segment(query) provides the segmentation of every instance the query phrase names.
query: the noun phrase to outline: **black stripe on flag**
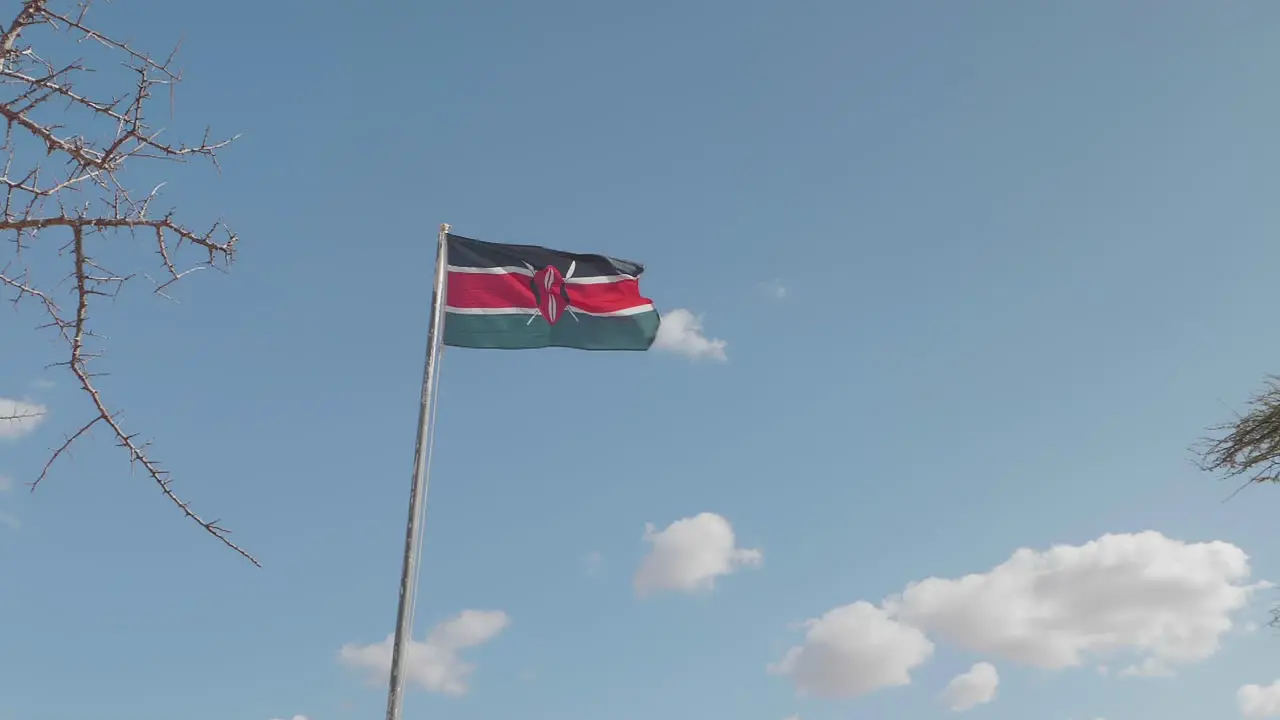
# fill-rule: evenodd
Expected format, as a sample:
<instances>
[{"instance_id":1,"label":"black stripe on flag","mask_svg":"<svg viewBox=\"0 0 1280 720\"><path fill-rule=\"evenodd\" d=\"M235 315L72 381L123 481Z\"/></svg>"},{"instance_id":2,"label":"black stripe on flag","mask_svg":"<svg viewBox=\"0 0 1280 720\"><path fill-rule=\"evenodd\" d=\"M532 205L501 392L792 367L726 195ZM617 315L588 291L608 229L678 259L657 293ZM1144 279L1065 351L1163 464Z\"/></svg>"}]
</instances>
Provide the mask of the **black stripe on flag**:
<instances>
[{"instance_id":1,"label":"black stripe on flag","mask_svg":"<svg viewBox=\"0 0 1280 720\"><path fill-rule=\"evenodd\" d=\"M534 270L549 266L556 267L562 274L567 273L570 263L574 264L574 278L607 277L622 275L639 276L644 270L643 264L596 254L573 253L555 250L540 246L495 243L449 234L447 238L448 244L448 264L452 266L481 268L533 266Z\"/></svg>"}]
</instances>

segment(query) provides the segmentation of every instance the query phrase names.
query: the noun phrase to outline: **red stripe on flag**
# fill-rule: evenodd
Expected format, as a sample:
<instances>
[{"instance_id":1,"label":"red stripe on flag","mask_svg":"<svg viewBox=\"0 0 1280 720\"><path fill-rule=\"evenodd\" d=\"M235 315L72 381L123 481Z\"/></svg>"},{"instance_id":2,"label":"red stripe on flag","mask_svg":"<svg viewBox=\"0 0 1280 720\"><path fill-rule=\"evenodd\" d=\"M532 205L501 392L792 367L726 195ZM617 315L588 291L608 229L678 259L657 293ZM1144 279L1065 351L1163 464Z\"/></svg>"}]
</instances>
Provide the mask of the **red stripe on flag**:
<instances>
[{"instance_id":1,"label":"red stripe on flag","mask_svg":"<svg viewBox=\"0 0 1280 720\"><path fill-rule=\"evenodd\" d=\"M530 276L521 274L505 274L449 272L446 304L451 307L470 309L525 308L532 309L538 307ZM650 303L650 300L640 295L638 279L624 279L614 282L602 283L568 284L567 289L571 308L590 313L603 313L619 311Z\"/></svg>"}]
</instances>

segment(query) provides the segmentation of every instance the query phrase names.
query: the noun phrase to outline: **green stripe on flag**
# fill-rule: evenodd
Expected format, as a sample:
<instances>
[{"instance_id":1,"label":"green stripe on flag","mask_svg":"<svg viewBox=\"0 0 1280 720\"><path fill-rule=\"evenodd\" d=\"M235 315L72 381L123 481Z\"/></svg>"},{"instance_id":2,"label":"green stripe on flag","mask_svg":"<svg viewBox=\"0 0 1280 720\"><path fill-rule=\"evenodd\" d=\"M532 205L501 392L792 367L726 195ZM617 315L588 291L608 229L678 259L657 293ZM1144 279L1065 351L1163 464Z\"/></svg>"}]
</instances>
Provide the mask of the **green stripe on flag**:
<instances>
[{"instance_id":1,"label":"green stripe on flag","mask_svg":"<svg viewBox=\"0 0 1280 720\"><path fill-rule=\"evenodd\" d=\"M470 314L446 312L443 344L456 347L491 349L530 349L558 347L586 350L647 350L654 341L660 322L658 312L651 310L631 315L613 316L596 316L579 313L575 316L565 315L554 325L550 324L539 314Z\"/></svg>"}]
</instances>

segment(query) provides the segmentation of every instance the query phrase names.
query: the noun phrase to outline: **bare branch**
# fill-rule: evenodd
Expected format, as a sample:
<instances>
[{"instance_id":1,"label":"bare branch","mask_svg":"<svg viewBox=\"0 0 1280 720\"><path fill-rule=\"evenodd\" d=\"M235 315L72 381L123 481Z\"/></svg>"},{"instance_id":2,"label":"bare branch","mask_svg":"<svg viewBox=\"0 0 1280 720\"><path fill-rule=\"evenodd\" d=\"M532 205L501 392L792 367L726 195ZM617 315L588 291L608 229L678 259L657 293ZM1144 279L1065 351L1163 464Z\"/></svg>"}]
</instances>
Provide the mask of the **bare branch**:
<instances>
[{"instance_id":1,"label":"bare branch","mask_svg":"<svg viewBox=\"0 0 1280 720\"><path fill-rule=\"evenodd\" d=\"M1199 466L1202 470L1223 474L1227 478L1241 478L1245 485L1269 482L1280 482L1280 377L1268 377L1264 390L1251 400L1247 411L1231 423L1224 424L1211 429L1219 436L1201 442L1198 448Z\"/></svg>"},{"instance_id":2,"label":"bare branch","mask_svg":"<svg viewBox=\"0 0 1280 720\"><path fill-rule=\"evenodd\" d=\"M25 0L0 37L0 121L6 128L0 151L0 236L8 235L13 256L0 262L0 290L7 290L15 306L32 308L42 319L37 327L56 331L67 352L58 364L73 373L90 409L90 418L54 448L31 489L45 481L56 462L94 428L106 428L128 457L184 515L221 542L257 565L257 560L229 539L229 532L215 521L205 521L174 491L172 475L151 455L149 445L124 428L120 413L108 404L89 366L102 354L91 326L95 298L114 296L139 273L115 273L95 259L95 249L115 237L151 237L165 278L152 289L158 295L195 270L232 262L238 237L219 221L203 232L191 230L170 211L152 215L161 186L137 200L121 177L130 160L160 159L182 162L195 158L206 159L217 169L217 153L236 138L216 140L207 132L197 145L160 140L161 131L148 125L146 109L157 86L169 86L170 95L181 74L172 67L177 48L161 61L86 24L89 0L76 2L74 12L54 10L52 0ZM76 76L92 70L83 58L57 64L37 53L33 38L41 30L84 42L123 59L123 67L132 74L122 95L96 98L75 88ZM45 246L66 266L65 284L39 278L25 260L25 251ZM68 107L51 122L48 103L56 98ZM183 268L185 251L195 246L202 259ZM50 233L71 238L51 247L46 239ZM26 414L0 420L22 421Z\"/></svg>"},{"instance_id":3,"label":"bare branch","mask_svg":"<svg viewBox=\"0 0 1280 720\"><path fill-rule=\"evenodd\" d=\"M1243 480L1230 497L1234 497L1246 488L1261 483L1280 483L1280 376L1268 376L1263 389L1250 401L1245 414L1238 414L1234 422L1220 425L1212 429L1218 437L1203 440L1198 447L1199 467L1203 470L1222 474L1225 478ZM1272 608L1270 626L1280 629L1280 605Z\"/></svg>"}]
</instances>

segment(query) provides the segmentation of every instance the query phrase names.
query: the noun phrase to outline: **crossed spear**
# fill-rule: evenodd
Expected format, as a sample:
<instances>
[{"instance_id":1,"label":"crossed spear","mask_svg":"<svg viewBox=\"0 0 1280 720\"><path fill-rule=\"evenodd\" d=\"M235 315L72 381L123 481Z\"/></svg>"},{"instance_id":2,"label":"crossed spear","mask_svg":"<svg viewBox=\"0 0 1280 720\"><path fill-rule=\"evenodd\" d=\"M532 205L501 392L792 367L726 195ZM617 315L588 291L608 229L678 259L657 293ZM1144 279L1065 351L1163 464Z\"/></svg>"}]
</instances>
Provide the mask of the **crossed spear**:
<instances>
[{"instance_id":1,"label":"crossed spear","mask_svg":"<svg viewBox=\"0 0 1280 720\"><path fill-rule=\"evenodd\" d=\"M566 273L562 279L567 282L573 275L576 269L576 261L572 261ZM571 305L570 306L567 302L565 308L576 322L580 322L580 320ZM533 266L526 261L522 263L536 276L537 271ZM539 315L535 314L530 316L529 320L526 322L526 326L530 324Z\"/></svg>"}]
</instances>

